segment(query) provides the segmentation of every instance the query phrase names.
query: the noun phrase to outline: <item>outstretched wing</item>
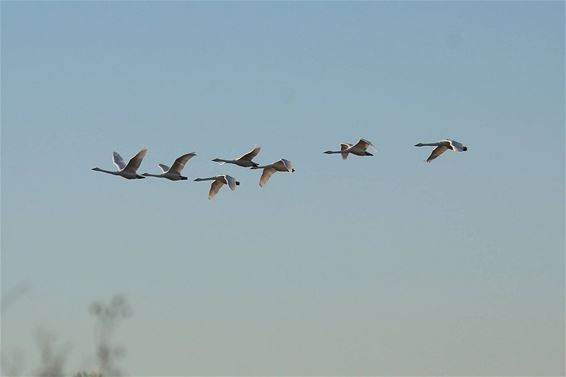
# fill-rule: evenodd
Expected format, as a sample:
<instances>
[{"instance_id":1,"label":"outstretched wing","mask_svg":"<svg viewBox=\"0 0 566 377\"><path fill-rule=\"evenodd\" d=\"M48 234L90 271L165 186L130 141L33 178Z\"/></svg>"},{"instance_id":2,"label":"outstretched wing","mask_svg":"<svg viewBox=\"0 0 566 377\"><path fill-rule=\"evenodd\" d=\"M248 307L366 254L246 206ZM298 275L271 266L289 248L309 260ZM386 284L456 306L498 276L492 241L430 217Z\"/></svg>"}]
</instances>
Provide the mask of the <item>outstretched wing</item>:
<instances>
[{"instance_id":1,"label":"outstretched wing","mask_svg":"<svg viewBox=\"0 0 566 377\"><path fill-rule=\"evenodd\" d=\"M284 165L288 172L292 172L293 170L293 165L291 161L285 159L281 159L281 161Z\"/></svg>"},{"instance_id":2,"label":"outstretched wing","mask_svg":"<svg viewBox=\"0 0 566 377\"><path fill-rule=\"evenodd\" d=\"M426 161L426 162L430 162L435 159L443 153L449 149L446 146L440 145L433 150L431 154Z\"/></svg>"},{"instance_id":3,"label":"outstretched wing","mask_svg":"<svg viewBox=\"0 0 566 377\"><path fill-rule=\"evenodd\" d=\"M159 168L161 169L162 173L165 173L169 171L170 169L170 167L166 165L162 164L158 164Z\"/></svg>"},{"instance_id":4,"label":"outstretched wing","mask_svg":"<svg viewBox=\"0 0 566 377\"><path fill-rule=\"evenodd\" d=\"M126 166L126 164L121 156L117 152L113 152L113 161L114 165L119 169L117 170L123 170Z\"/></svg>"},{"instance_id":5,"label":"outstretched wing","mask_svg":"<svg viewBox=\"0 0 566 377\"><path fill-rule=\"evenodd\" d=\"M172 166L170 170L172 171L180 174L183 169L185 165L190 159L196 155L194 152L193 152L183 155L176 159Z\"/></svg>"},{"instance_id":6,"label":"outstretched wing","mask_svg":"<svg viewBox=\"0 0 566 377\"><path fill-rule=\"evenodd\" d=\"M208 197L209 200L213 198L219 191L220 189L224 184L224 183L218 180L215 180L211 185L211 186Z\"/></svg>"},{"instance_id":7,"label":"outstretched wing","mask_svg":"<svg viewBox=\"0 0 566 377\"><path fill-rule=\"evenodd\" d=\"M283 172L287 171L290 172L293 170L293 166L291 162L290 161L285 159L282 159L270 165L277 171L281 171Z\"/></svg>"},{"instance_id":8,"label":"outstretched wing","mask_svg":"<svg viewBox=\"0 0 566 377\"><path fill-rule=\"evenodd\" d=\"M365 151L366 151L369 146L373 146L373 144L369 141L365 139L362 138L352 147Z\"/></svg>"},{"instance_id":9,"label":"outstretched wing","mask_svg":"<svg viewBox=\"0 0 566 377\"><path fill-rule=\"evenodd\" d=\"M344 143L342 143L340 144L341 148L341 156L343 160L347 159L348 155L347 149L348 150L351 146L352 148L352 144Z\"/></svg>"},{"instance_id":10,"label":"outstretched wing","mask_svg":"<svg viewBox=\"0 0 566 377\"><path fill-rule=\"evenodd\" d=\"M452 150L459 152L465 151L464 150L464 145L456 141L452 140L450 140L450 144L452 148Z\"/></svg>"},{"instance_id":11,"label":"outstretched wing","mask_svg":"<svg viewBox=\"0 0 566 377\"><path fill-rule=\"evenodd\" d=\"M144 148L138 152L134 157L132 157L126 166L123 170L129 171L130 172L135 173L141 164L142 161L148 149Z\"/></svg>"},{"instance_id":12,"label":"outstretched wing","mask_svg":"<svg viewBox=\"0 0 566 377\"><path fill-rule=\"evenodd\" d=\"M236 159L239 160L243 160L250 161L260 153L261 148L259 145L255 145L253 149L247 153Z\"/></svg>"},{"instance_id":13,"label":"outstretched wing","mask_svg":"<svg viewBox=\"0 0 566 377\"><path fill-rule=\"evenodd\" d=\"M232 191L236 189L237 185L237 182L235 178L231 176L227 175L226 174L225 178L228 184L228 185Z\"/></svg>"},{"instance_id":14,"label":"outstretched wing","mask_svg":"<svg viewBox=\"0 0 566 377\"><path fill-rule=\"evenodd\" d=\"M265 185L270 178L276 171L274 168L270 167L268 168L264 168L262 175L260 179L259 186L262 187Z\"/></svg>"}]
</instances>

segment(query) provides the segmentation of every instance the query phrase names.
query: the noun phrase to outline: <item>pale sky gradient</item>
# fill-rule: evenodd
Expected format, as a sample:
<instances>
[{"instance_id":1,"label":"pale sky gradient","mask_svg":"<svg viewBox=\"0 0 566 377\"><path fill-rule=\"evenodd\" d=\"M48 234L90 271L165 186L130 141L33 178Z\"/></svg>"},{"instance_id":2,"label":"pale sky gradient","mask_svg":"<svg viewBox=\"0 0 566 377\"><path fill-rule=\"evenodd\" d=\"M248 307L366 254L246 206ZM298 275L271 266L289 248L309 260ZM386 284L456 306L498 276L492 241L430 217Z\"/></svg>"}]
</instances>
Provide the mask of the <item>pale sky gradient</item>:
<instances>
[{"instance_id":1,"label":"pale sky gradient","mask_svg":"<svg viewBox=\"0 0 566 377\"><path fill-rule=\"evenodd\" d=\"M564 2L1 2L2 104L2 294L25 282L32 290L2 313L2 351L23 353L27 375L37 364L34 332L44 326L70 347L67 372L94 368L93 319L86 309L91 301L123 292L133 308L133 315L116 330L116 341L128 351L119 366L130 375L564 375ZM207 201L208 184L158 180L130 181L89 170L93 167L112 168L111 155L115 149L127 160L143 146L149 150L139 172L157 172L157 163L169 164L182 153L197 152L183 172L191 178L227 173L243 182L234 193L224 188L214 201ZM263 190L258 187L259 172L211 163L210 159L237 157L256 143L263 145L258 161L266 164L285 157L296 164L295 174L275 174ZM365 136L377 145L376 157L342 159L321 152ZM429 165L424 162L431 150L412 145L450 137L469 145L468 153L447 153Z\"/></svg>"}]
</instances>

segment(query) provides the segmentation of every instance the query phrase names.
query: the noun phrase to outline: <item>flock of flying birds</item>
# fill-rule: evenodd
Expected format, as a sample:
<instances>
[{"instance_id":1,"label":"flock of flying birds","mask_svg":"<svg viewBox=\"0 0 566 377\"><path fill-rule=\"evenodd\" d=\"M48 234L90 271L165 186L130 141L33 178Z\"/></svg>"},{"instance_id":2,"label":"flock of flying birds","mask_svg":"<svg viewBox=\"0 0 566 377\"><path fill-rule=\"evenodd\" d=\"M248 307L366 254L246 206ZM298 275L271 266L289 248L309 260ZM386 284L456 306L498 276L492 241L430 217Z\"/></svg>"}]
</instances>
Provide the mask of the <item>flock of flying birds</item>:
<instances>
[{"instance_id":1,"label":"flock of flying birds","mask_svg":"<svg viewBox=\"0 0 566 377\"><path fill-rule=\"evenodd\" d=\"M140 176L137 172L148 149L143 148L126 164L118 152L113 152L113 161L118 170L114 171L106 170L95 167L93 170L119 176L128 179L141 179L148 177L166 178L173 181L188 180L181 173L187 162L197 154L193 152L185 154L177 158L171 167L163 164L158 164L162 174L155 174L145 173ZM252 160L259 154L261 147L256 144L252 150L238 158L229 160L217 158L211 160L220 164L233 164L241 167L255 169L264 169L259 181L259 186L263 187L275 172L295 172L292 162L285 159L281 159L271 164L261 166ZM362 138L355 144L342 143L339 151L325 151L324 154L340 154L345 161L350 153L357 156L374 156L366 150L370 147L376 147L369 141ZM456 141L449 139L434 143L417 143L415 147L430 146L436 147L425 162L430 162L448 150L459 152L467 151L467 147ZM212 199L224 185L228 185L232 191L241 183L233 177L228 175L218 175L213 177L193 179L196 181L213 181L207 198Z\"/></svg>"}]
</instances>

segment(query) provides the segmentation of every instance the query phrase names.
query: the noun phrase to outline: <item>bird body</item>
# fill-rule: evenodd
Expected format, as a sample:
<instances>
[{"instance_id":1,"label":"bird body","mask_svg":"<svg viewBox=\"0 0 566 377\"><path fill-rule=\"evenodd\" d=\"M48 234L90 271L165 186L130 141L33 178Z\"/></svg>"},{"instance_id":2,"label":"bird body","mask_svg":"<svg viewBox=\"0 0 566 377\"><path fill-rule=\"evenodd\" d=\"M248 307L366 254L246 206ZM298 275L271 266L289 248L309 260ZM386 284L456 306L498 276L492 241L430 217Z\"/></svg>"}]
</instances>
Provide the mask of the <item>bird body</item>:
<instances>
[{"instance_id":1,"label":"bird body","mask_svg":"<svg viewBox=\"0 0 566 377\"><path fill-rule=\"evenodd\" d=\"M263 172L259 182L259 186L262 187L266 184L270 177L277 171L282 172L294 172L295 170L292 163L289 160L283 159L280 160L268 165L251 167L254 169L263 169Z\"/></svg>"},{"instance_id":2,"label":"bird body","mask_svg":"<svg viewBox=\"0 0 566 377\"><path fill-rule=\"evenodd\" d=\"M218 192L223 185L227 184L233 192L239 184L240 186L240 182L235 179L235 178L228 175L219 175L214 177L204 178L197 178L193 180L198 182L203 181L213 181L208 195L209 200L213 198Z\"/></svg>"},{"instance_id":3,"label":"bird body","mask_svg":"<svg viewBox=\"0 0 566 377\"><path fill-rule=\"evenodd\" d=\"M232 160L228 160L217 158L213 159L212 161L222 164L227 163L236 165L242 167L255 167L259 165L251 160L258 155L261 149L260 145L255 145L253 149L240 157Z\"/></svg>"},{"instance_id":4,"label":"bird body","mask_svg":"<svg viewBox=\"0 0 566 377\"><path fill-rule=\"evenodd\" d=\"M186 164L192 157L196 156L196 153L192 152L191 153L185 154L176 159L171 167L163 164L158 164L158 165L162 171L162 174L154 174L144 173L143 176L148 176L152 177L165 178L174 181L185 180L189 179L181 175L181 173Z\"/></svg>"},{"instance_id":5,"label":"bird body","mask_svg":"<svg viewBox=\"0 0 566 377\"><path fill-rule=\"evenodd\" d=\"M416 147L429 146L435 146L436 148L432 151L431 155L427 158L426 162L430 162L435 159L446 151L451 150L455 152L462 152L467 151L468 147L456 141L449 139L445 139L435 143L419 143L415 145Z\"/></svg>"},{"instance_id":6,"label":"bird body","mask_svg":"<svg viewBox=\"0 0 566 377\"><path fill-rule=\"evenodd\" d=\"M372 153L367 152L368 147L371 146L375 147L369 140L361 138L356 144L341 143L341 151L325 151L324 154L341 154L343 160L347 159L349 153L359 156L373 156Z\"/></svg>"},{"instance_id":7,"label":"bird body","mask_svg":"<svg viewBox=\"0 0 566 377\"><path fill-rule=\"evenodd\" d=\"M96 167L92 169L92 170L120 176L127 179L141 179L146 178L142 175L137 174L137 171L148 149L143 148L133 157L129 161L127 165L122 158L117 152L113 152L113 162L118 169L117 171L111 171L103 169Z\"/></svg>"}]
</instances>

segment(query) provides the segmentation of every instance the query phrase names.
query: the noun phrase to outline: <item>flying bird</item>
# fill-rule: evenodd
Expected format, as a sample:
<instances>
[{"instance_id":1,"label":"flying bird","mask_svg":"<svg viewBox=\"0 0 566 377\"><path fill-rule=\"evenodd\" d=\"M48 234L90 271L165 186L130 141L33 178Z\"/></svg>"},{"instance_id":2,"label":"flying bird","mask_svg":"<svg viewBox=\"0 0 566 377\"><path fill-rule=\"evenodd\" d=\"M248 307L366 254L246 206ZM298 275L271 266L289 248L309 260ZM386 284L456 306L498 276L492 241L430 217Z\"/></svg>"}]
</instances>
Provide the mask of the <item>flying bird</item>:
<instances>
[{"instance_id":1,"label":"flying bird","mask_svg":"<svg viewBox=\"0 0 566 377\"><path fill-rule=\"evenodd\" d=\"M366 152L369 146L375 147L371 142L367 140L362 138L355 144L341 143L341 151L325 151L324 154L341 154L343 160L347 159L349 153L359 156L373 156L373 153Z\"/></svg>"},{"instance_id":2,"label":"flying bird","mask_svg":"<svg viewBox=\"0 0 566 377\"><path fill-rule=\"evenodd\" d=\"M436 143L419 143L415 145L416 147L429 146L435 146L436 148L432 151L431 155L427 158L426 162L430 162L435 159L446 151L451 150L455 152L463 152L468 150L468 148L462 144L456 141L449 139L445 139L441 141Z\"/></svg>"},{"instance_id":3,"label":"flying bird","mask_svg":"<svg viewBox=\"0 0 566 377\"><path fill-rule=\"evenodd\" d=\"M158 164L158 165L162 171L162 174L152 174L146 173L141 175L145 176L164 178L174 181L183 180L187 180L188 178L181 175L181 172L185 166L185 165L192 157L196 156L196 153L192 152L191 153L185 154L176 159L171 167L163 164Z\"/></svg>"},{"instance_id":4,"label":"flying bird","mask_svg":"<svg viewBox=\"0 0 566 377\"><path fill-rule=\"evenodd\" d=\"M143 176L136 173L148 149L143 148L133 157L129 161L127 165L122 158L117 152L113 152L113 164L119 169L116 171L112 171L101 169L97 167L93 168L92 170L120 176L127 179L141 179L146 178Z\"/></svg>"},{"instance_id":5,"label":"flying bird","mask_svg":"<svg viewBox=\"0 0 566 377\"><path fill-rule=\"evenodd\" d=\"M256 167L259 165L251 160L258 155L261 149L260 145L255 145L253 149L240 157L232 160L228 160L217 158L211 160L220 164L228 163L243 167Z\"/></svg>"},{"instance_id":6,"label":"flying bird","mask_svg":"<svg viewBox=\"0 0 566 377\"><path fill-rule=\"evenodd\" d=\"M283 172L294 172L295 170L291 162L285 159L282 159L269 165L259 166L255 166L251 169L263 169L263 172L260 178L259 185L262 188L276 171Z\"/></svg>"},{"instance_id":7,"label":"flying bird","mask_svg":"<svg viewBox=\"0 0 566 377\"><path fill-rule=\"evenodd\" d=\"M223 185L227 184L233 192L236 188L236 186L240 185L240 182L235 179L235 178L228 175L219 175L214 177L206 178L197 178L193 180L198 182L203 181L213 181L208 195L209 200L213 198L218 192Z\"/></svg>"}]
</instances>

